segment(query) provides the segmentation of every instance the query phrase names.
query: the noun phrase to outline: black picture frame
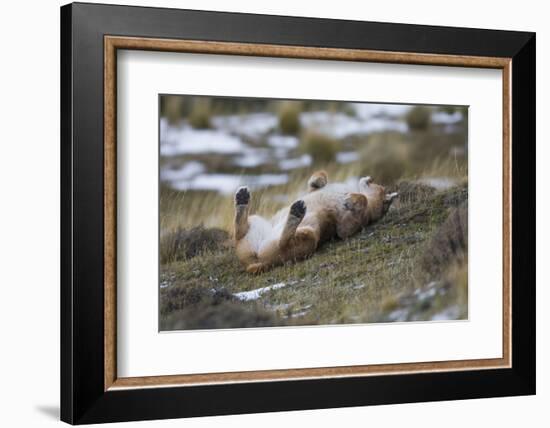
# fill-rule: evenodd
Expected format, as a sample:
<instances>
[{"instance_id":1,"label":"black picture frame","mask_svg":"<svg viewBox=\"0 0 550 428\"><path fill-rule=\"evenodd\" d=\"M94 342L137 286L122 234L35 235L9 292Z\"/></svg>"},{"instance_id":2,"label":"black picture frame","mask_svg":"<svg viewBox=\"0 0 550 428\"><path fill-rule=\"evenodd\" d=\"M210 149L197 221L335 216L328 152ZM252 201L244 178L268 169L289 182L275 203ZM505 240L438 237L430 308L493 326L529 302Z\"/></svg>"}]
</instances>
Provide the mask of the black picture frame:
<instances>
[{"instance_id":1,"label":"black picture frame","mask_svg":"<svg viewBox=\"0 0 550 428\"><path fill-rule=\"evenodd\" d=\"M341 407L535 394L535 384L535 42L535 33L260 15L76 3L61 7L61 420L76 424ZM436 54L503 57L512 58L512 316L512 368L337 378L104 391L104 245L104 153L103 148L104 122L104 35L358 49Z\"/></svg>"}]
</instances>

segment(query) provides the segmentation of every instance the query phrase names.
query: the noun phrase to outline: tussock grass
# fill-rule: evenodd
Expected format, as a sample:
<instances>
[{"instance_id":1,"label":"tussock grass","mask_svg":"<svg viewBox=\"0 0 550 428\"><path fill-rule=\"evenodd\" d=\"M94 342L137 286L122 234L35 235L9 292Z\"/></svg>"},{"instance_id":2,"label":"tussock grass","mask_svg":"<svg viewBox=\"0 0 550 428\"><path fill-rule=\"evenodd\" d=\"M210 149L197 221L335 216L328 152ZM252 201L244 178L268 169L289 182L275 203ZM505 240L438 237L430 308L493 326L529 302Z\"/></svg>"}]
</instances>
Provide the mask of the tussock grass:
<instances>
[{"instance_id":1,"label":"tussock grass","mask_svg":"<svg viewBox=\"0 0 550 428\"><path fill-rule=\"evenodd\" d=\"M437 275L447 270L451 264L463 264L467 257L468 249L468 215L467 204L463 203L461 206L453 209L445 221L434 234L424 252L422 259L422 266L424 271L433 275Z\"/></svg>"},{"instance_id":2,"label":"tussock grass","mask_svg":"<svg viewBox=\"0 0 550 428\"><path fill-rule=\"evenodd\" d=\"M202 226L197 226L190 229L185 229L179 228L173 231L167 232L160 238L160 258L161 264L169 263L174 261L183 260L199 255L205 252L222 248L228 245L229 235L226 231L218 228L205 228Z\"/></svg>"},{"instance_id":3,"label":"tussock grass","mask_svg":"<svg viewBox=\"0 0 550 428\"><path fill-rule=\"evenodd\" d=\"M301 147L300 146L302 152L310 155L314 164L318 165L321 164L326 164L332 162L336 159L336 155L340 149L340 145L338 141L325 135L312 132L308 132L302 136Z\"/></svg>"},{"instance_id":4,"label":"tussock grass","mask_svg":"<svg viewBox=\"0 0 550 428\"><path fill-rule=\"evenodd\" d=\"M408 125L410 130L423 130L427 128L430 124L431 120L431 110L424 106L415 106L406 115L405 119Z\"/></svg>"},{"instance_id":5,"label":"tussock grass","mask_svg":"<svg viewBox=\"0 0 550 428\"><path fill-rule=\"evenodd\" d=\"M194 103L191 111L188 117L188 121L193 128L200 129L207 129L211 127L210 120L212 114L211 107L209 99L205 98L197 98Z\"/></svg>"},{"instance_id":6,"label":"tussock grass","mask_svg":"<svg viewBox=\"0 0 550 428\"><path fill-rule=\"evenodd\" d=\"M302 107L300 103L296 101L282 103L278 112L279 124L280 129L283 134L292 135L297 135L301 129L300 120L300 114L302 110Z\"/></svg>"}]
</instances>

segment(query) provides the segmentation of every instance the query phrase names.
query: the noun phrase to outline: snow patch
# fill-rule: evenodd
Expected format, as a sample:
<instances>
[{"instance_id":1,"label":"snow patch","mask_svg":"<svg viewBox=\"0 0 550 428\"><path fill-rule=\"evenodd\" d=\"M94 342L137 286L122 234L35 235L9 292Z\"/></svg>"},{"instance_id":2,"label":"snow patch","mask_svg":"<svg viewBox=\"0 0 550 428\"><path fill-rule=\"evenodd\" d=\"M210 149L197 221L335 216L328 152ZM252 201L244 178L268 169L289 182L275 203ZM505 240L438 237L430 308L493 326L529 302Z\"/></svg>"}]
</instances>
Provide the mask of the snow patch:
<instances>
[{"instance_id":1,"label":"snow patch","mask_svg":"<svg viewBox=\"0 0 550 428\"><path fill-rule=\"evenodd\" d=\"M161 169L160 175L161 181L170 181L187 180L197 175L205 172L206 170L205 166L201 162L195 161L191 161L186 163L181 167L177 169Z\"/></svg>"},{"instance_id":2,"label":"snow patch","mask_svg":"<svg viewBox=\"0 0 550 428\"><path fill-rule=\"evenodd\" d=\"M457 185L457 181L455 179L448 177L427 177L425 178L421 178L417 180L418 183L426 185L433 187L438 190L444 190L448 189Z\"/></svg>"},{"instance_id":3,"label":"snow patch","mask_svg":"<svg viewBox=\"0 0 550 428\"><path fill-rule=\"evenodd\" d=\"M261 296L267 292L285 287L289 284L282 283L278 283L272 285L253 290L235 293L234 292L233 296L242 301L249 301L258 300Z\"/></svg>"},{"instance_id":4,"label":"snow patch","mask_svg":"<svg viewBox=\"0 0 550 428\"><path fill-rule=\"evenodd\" d=\"M279 168L283 170L289 170L304 167L310 166L312 162L312 159L310 155L305 154L297 158L286 159L279 161Z\"/></svg>"},{"instance_id":5,"label":"snow patch","mask_svg":"<svg viewBox=\"0 0 550 428\"><path fill-rule=\"evenodd\" d=\"M431 117L431 121L436 124L442 124L446 125L459 123L463 120L463 116L461 112L457 111L449 113L442 111L432 113Z\"/></svg>"},{"instance_id":6,"label":"snow patch","mask_svg":"<svg viewBox=\"0 0 550 428\"><path fill-rule=\"evenodd\" d=\"M251 189L255 189L273 185L280 185L285 184L288 180L287 174L242 175L222 174L200 174L188 180L184 180L171 182L171 186L176 190L184 191L185 190L210 190L217 191L224 194L230 194L236 191L238 187L245 185Z\"/></svg>"},{"instance_id":7,"label":"snow patch","mask_svg":"<svg viewBox=\"0 0 550 428\"><path fill-rule=\"evenodd\" d=\"M279 148L292 149L297 147L299 142L298 138L294 136L276 135L272 135L267 138L267 144L273 147Z\"/></svg>"},{"instance_id":8,"label":"snow patch","mask_svg":"<svg viewBox=\"0 0 550 428\"><path fill-rule=\"evenodd\" d=\"M278 119L273 113L253 113L251 114L215 116L211 118L211 122L214 127L221 130L245 137L253 139L265 134L274 129L278 124Z\"/></svg>"},{"instance_id":9,"label":"snow patch","mask_svg":"<svg viewBox=\"0 0 550 428\"><path fill-rule=\"evenodd\" d=\"M164 156L173 156L187 154L195 154L212 153L229 154L238 153L248 148L239 138L217 130L199 130L184 126L177 128L173 127L167 127L161 135L161 142L160 153Z\"/></svg>"},{"instance_id":10,"label":"snow patch","mask_svg":"<svg viewBox=\"0 0 550 428\"><path fill-rule=\"evenodd\" d=\"M300 120L303 127L334 138L339 139L354 135L367 135L377 132L390 131L394 131L403 133L408 131L408 127L406 123L402 121L389 118L385 118L373 117L368 119L364 119L342 113L337 113L322 111L316 112L305 112L300 115Z\"/></svg>"},{"instance_id":11,"label":"snow patch","mask_svg":"<svg viewBox=\"0 0 550 428\"><path fill-rule=\"evenodd\" d=\"M336 154L336 161L339 163L350 163L358 160L359 159L359 155L357 152L353 151L348 151L350 152L340 152Z\"/></svg>"}]
</instances>

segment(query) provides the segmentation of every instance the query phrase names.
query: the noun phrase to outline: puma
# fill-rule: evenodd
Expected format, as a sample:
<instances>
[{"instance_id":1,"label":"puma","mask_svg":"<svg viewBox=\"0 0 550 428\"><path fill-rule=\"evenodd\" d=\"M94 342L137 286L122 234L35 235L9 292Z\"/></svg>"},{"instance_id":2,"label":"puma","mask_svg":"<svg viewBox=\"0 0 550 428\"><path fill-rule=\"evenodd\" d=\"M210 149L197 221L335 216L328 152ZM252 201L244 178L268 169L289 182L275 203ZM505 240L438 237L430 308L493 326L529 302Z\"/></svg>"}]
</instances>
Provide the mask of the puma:
<instances>
[{"instance_id":1,"label":"puma","mask_svg":"<svg viewBox=\"0 0 550 428\"><path fill-rule=\"evenodd\" d=\"M279 210L270 220L257 215L249 215L250 193L246 187L239 188L235 196L235 211L234 236L237 256L249 273L259 273L286 262L292 262L304 259L313 254L322 242L335 238L345 239L355 234L367 225L380 219L388 210L398 193L386 194L384 187L374 183L370 177L362 177L356 185L341 183L329 183L326 172L320 171L313 174L308 181L308 193L288 207Z\"/></svg>"}]
</instances>

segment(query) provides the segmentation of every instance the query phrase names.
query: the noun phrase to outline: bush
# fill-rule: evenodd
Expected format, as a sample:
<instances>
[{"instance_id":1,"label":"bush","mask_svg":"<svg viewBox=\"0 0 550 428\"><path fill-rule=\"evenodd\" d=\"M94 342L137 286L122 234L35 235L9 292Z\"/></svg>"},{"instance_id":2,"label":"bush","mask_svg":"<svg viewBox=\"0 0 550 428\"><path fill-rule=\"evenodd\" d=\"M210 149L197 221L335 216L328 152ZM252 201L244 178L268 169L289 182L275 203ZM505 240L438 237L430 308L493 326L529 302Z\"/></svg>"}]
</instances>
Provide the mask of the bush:
<instances>
[{"instance_id":1,"label":"bush","mask_svg":"<svg viewBox=\"0 0 550 428\"><path fill-rule=\"evenodd\" d=\"M226 231L216 228L205 228L201 226L197 226L187 230L182 228L167 233L161 237L160 246L160 259L162 264L188 259L196 256L206 251L211 251L222 247L229 240L229 235Z\"/></svg>"},{"instance_id":2,"label":"bush","mask_svg":"<svg viewBox=\"0 0 550 428\"><path fill-rule=\"evenodd\" d=\"M176 312L191 306L204 305L202 306L218 305L224 302L236 300L231 293L224 289L215 290L203 287L202 284L191 283L187 283L183 285L179 284L173 285L161 290L160 301L160 311L161 315L166 316L174 312Z\"/></svg>"},{"instance_id":3,"label":"bush","mask_svg":"<svg viewBox=\"0 0 550 428\"><path fill-rule=\"evenodd\" d=\"M389 134L380 134L369 137L361 154L361 170L360 172L362 176L371 176L375 182L385 185L389 185L393 184L410 170L410 145Z\"/></svg>"},{"instance_id":4,"label":"bush","mask_svg":"<svg viewBox=\"0 0 550 428\"><path fill-rule=\"evenodd\" d=\"M170 124L174 125L178 123L182 119L183 111L183 97L177 96L166 96L161 98L161 114L167 119Z\"/></svg>"},{"instance_id":5,"label":"bush","mask_svg":"<svg viewBox=\"0 0 550 428\"><path fill-rule=\"evenodd\" d=\"M283 105L279 112L279 127L282 133L288 135L295 135L299 132L301 127L300 122L300 116L301 108L298 103L294 102L295 103L287 103Z\"/></svg>"},{"instance_id":6,"label":"bush","mask_svg":"<svg viewBox=\"0 0 550 428\"><path fill-rule=\"evenodd\" d=\"M436 231L425 250L421 260L424 270L429 273L435 275L439 275L453 265L460 265L467 260L468 246L468 211L467 204L464 203L459 207L452 209L446 220L443 223Z\"/></svg>"},{"instance_id":7,"label":"bush","mask_svg":"<svg viewBox=\"0 0 550 428\"><path fill-rule=\"evenodd\" d=\"M410 110L407 114L405 118L408 125L411 130L423 130L427 128L430 124L431 120L431 111L428 107L422 106L416 106Z\"/></svg>"},{"instance_id":8,"label":"bush","mask_svg":"<svg viewBox=\"0 0 550 428\"><path fill-rule=\"evenodd\" d=\"M233 328L241 328L279 326L286 324L285 320L279 318L257 305L252 306L226 301L218 304L201 303L169 314L161 318L160 326L162 330L179 330Z\"/></svg>"},{"instance_id":9,"label":"bush","mask_svg":"<svg viewBox=\"0 0 550 428\"><path fill-rule=\"evenodd\" d=\"M312 157L313 163L318 164L326 164L334 161L339 150L339 142L325 135L313 133L307 133L302 139L301 148L302 152L308 154Z\"/></svg>"},{"instance_id":10,"label":"bush","mask_svg":"<svg viewBox=\"0 0 550 428\"><path fill-rule=\"evenodd\" d=\"M210 121L211 113L210 103L206 100L197 100L194 104L188 119L190 124L193 128L200 129L207 129L211 127Z\"/></svg>"},{"instance_id":11,"label":"bush","mask_svg":"<svg viewBox=\"0 0 550 428\"><path fill-rule=\"evenodd\" d=\"M402 204L410 204L425 201L430 199L435 193L436 189L430 186L416 182L404 181L400 181L397 185L394 191L399 192L399 202Z\"/></svg>"}]
</instances>

